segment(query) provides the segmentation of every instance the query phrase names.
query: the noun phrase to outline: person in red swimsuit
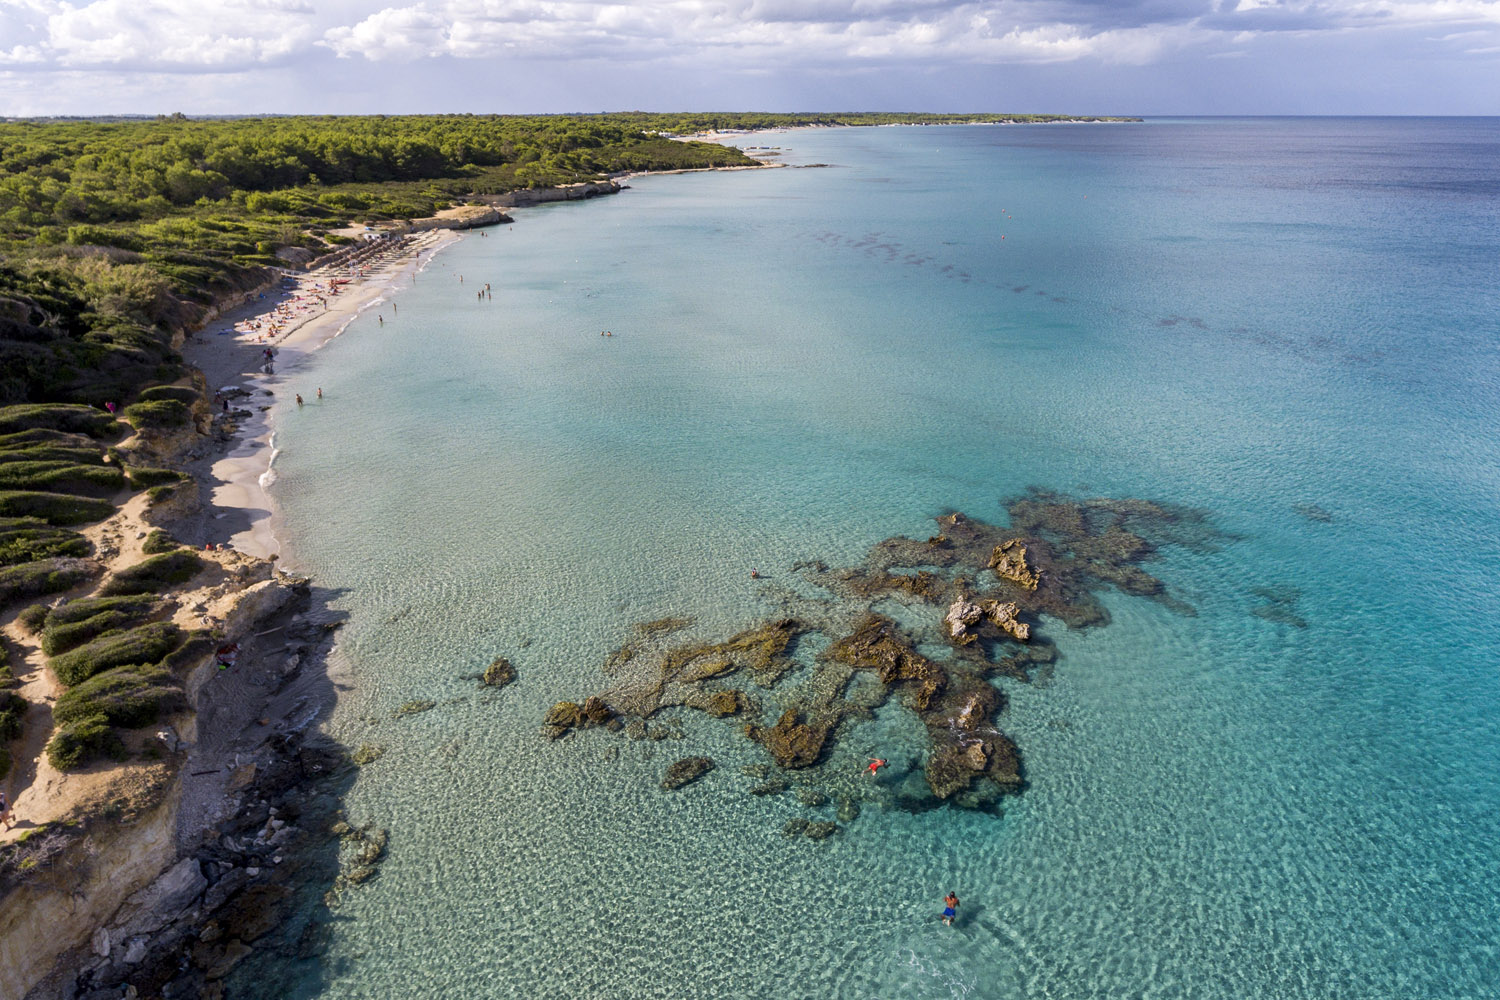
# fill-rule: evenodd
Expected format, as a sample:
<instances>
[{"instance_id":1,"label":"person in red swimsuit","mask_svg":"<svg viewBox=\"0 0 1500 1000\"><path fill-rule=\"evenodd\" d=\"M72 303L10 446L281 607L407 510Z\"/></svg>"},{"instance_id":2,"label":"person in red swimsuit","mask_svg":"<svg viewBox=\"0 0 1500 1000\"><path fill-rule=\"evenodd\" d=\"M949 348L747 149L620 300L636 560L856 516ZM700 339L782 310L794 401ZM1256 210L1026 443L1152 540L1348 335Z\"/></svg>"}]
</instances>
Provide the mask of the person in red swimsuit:
<instances>
[{"instance_id":1,"label":"person in red swimsuit","mask_svg":"<svg viewBox=\"0 0 1500 1000\"><path fill-rule=\"evenodd\" d=\"M867 769L869 774L873 777L877 776L878 769L888 763L885 759L877 758L871 758Z\"/></svg>"}]
</instances>

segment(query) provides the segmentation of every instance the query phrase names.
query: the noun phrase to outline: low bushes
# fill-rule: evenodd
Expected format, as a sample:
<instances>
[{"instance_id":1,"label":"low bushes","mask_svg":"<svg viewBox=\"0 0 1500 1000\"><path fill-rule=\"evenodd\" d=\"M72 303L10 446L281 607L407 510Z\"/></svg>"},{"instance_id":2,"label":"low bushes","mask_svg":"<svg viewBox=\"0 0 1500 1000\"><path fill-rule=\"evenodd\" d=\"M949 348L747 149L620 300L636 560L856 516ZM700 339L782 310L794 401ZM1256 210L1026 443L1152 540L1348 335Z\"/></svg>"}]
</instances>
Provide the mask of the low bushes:
<instances>
[{"instance_id":1,"label":"low bushes","mask_svg":"<svg viewBox=\"0 0 1500 1000\"><path fill-rule=\"evenodd\" d=\"M106 412L79 404L18 404L0 408L0 436L35 429L46 429L85 434L94 438L110 438L119 433L115 419Z\"/></svg>"},{"instance_id":2,"label":"low bushes","mask_svg":"<svg viewBox=\"0 0 1500 1000\"><path fill-rule=\"evenodd\" d=\"M202 399L202 395L196 390L187 386L166 385L150 387L144 390L138 396L138 401L147 402L165 400L174 400L190 407Z\"/></svg>"},{"instance_id":3,"label":"low bushes","mask_svg":"<svg viewBox=\"0 0 1500 1000\"><path fill-rule=\"evenodd\" d=\"M116 574L105 585L100 592L102 596L109 596L158 593L170 586L184 582L199 572L203 567L203 561L191 551L179 550L149 558Z\"/></svg>"},{"instance_id":4,"label":"low bushes","mask_svg":"<svg viewBox=\"0 0 1500 1000\"><path fill-rule=\"evenodd\" d=\"M174 551L182 546L161 529L153 529L142 542L142 552L148 555L156 555Z\"/></svg>"},{"instance_id":5,"label":"low bushes","mask_svg":"<svg viewBox=\"0 0 1500 1000\"><path fill-rule=\"evenodd\" d=\"M19 737L21 733L25 715L30 704L23 698L12 692L2 692L0 696L0 743L11 741Z\"/></svg>"},{"instance_id":6,"label":"low bushes","mask_svg":"<svg viewBox=\"0 0 1500 1000\"><path fill-rule=\"evenodd\" d=\"M170 623L159 622L144 625L124 631L106 633L80 647L51 659L50 666L60 682L71 687L109 669L129 664L156 663L182 643L182 631Z\"/></svg>"},{"instance_id":7,"label":"low bushes","mask_svg":"<svg viewBox=\"0 0 1500 1000\"><path fill-rule=\"evenodd\" d=\"M89 435L40 427L10 433L0 433L0 450L11 451L39 446L47 446L77 449L96 448L94 441ZM5 413L4 409L0 407L0 413Z\"/></svg>"},{"instance_id":8,"label":"low bushes","mask_svg":"<svg viewBox=\"0 0 1500 1000\"><path fill-rule=\"evenodd\" d=\"M100 756L121 759L124 755L124 747L118 736L113 732L104 716L98 715L77 720L59 727L45 749L50 763L59 770L72 770Z\"/></svg>"},{"instance_id":9,"label":"low bushes","mask_svg":"<svg viewBox=\"0 0 1500 1000\"><path fill-rule=\"evenodd\" d=\"M46 620L50 610L47 605L39 603L30 605L18 614L16 621L25 631L34 634L40 630Z\"/></svg>"},{"instance_id":10,"label":"low bushes","mask_svg":"<svg viewBox=\"0 0 1500 1000\"><path fill-rule=\"evenodd\" d=\"M91 553L92 545L82 536L74 532L49 526L43 520L32 518L0 519L0 565L15 565L60 556L85 557Z\"/></svg>"},{"instance_id":11,"label":"low bushes","mask_svg":"<svg viewBox=\"0 0 1500 1000\"><path fill-rule=\"evenodd\" d=\"M73 465L103 465L104 454L97 446L79 447L53 443L35 443L12 448L0 447L0 463L8 464L19 462L61 462Z\"/></svg>"},{"instance_id":12,"label":"low bushes","mask_svg":"<svg viewBox=\"0 0 1500 1000\"><path fill-rule=\"evenodd\" d=\"M118 468L100 465L81 465L55 461L23 461L0 464L0 490L28 490L102 497L111 495L124 487L126 478Z\"/></svg>"},{"instance_id":13,"label":"low bushes","mask_svg":"<svg viewBox=\"0 0 1500 1000\"><path fill-rule=\"evenodd\" d=\"M162 399L139 402L124 408L123 416L135 429L171 429L185 426L189 423L190 413L188 406L176 399Z\"/></svg>"},{"instance_id":14,"label":"low bushes","mask_svg":"<svg viewBox=\"0 0 1500 1000\"><path fill-rule=\"evenodd\" d=\"M43 615L37 626L80 622L105 612L118 611L144 618L155 608L155 599L136 595L98 598L80 598L50 609L43 606ZM29 607L22 615L33 615L34 609Z\"/></svg>"},{"instance_id":15,"label":"low bushes","mask_svg":"<svg viewBox=\"0 0 1500 1000\"><path fill-rule=\"evenodd\" d=\"M182 703L182 693L167 671L158 666L127 665L103 672L75 686L58 698L52 715L58 724L63 725L93 718L102 718L109 724L126 728L138 728L154 724L163 712L175 710Z\"/></svg>"},{"instance_id":16,"label":"low bushes","mask_svg":"<svg viewBox=\"0 0 1500 1000\"><path fill-rule=\"evenodd\" d=\"M183 481L185 477L182 473L169 469L144 467L127 469L131 487L138 490L159 486L165 484L175 484Z\"/></svg>"},{"instance_id":17,"label":"low bushes","mask_svg":"<svg viewBox=\"0 0 1500 1000\"><path fill-rule=\"evenodd\" d=\"M110 516L115 510L114 506L106 500L49 492L15 491L0 490L0 517L38 517L53 525L72 525L98 521Z\"/></svg>"},{"instance_id":18,"label":"low bushes","mask_svg":"<svg viewBox=\"0 0 1500 1000\"><path fill-rule=\"evenodd\" d=\"M121 611L105 611L80 621L47 624L41 633L41 649L49 656L55 656L95 639L108 632L121 630L139 623L139 616Z\"/></svg>"},{"instance_id":19,"label":"low bushes","mask_svg":"<svg viewBox=\"0 0 1500 1000\"><path fill-rule=\"evenodd\" d=\"M87 560L63 557L43 559L19 565L0 568L0 606L23 598L32 598L69 589L98 572L99 566Z\"/></svg>"}]
</instances>

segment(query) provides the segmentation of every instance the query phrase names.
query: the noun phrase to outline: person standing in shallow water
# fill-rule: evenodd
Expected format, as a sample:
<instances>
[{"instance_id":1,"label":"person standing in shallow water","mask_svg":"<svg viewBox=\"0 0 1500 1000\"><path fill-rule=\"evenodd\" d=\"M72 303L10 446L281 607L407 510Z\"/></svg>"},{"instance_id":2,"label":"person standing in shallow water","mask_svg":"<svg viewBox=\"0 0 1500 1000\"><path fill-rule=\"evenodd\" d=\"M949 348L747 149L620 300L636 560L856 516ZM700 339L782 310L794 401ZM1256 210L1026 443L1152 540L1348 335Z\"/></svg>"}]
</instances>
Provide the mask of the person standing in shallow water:
<instances>
[{"instance_id":1,"label":"person standing in shallow water","mask_svg":"<svg viewBox=\"0 0 1500 1000\"><path fill-rule=\"evenodd\" d=\"M944 899L945 905L942 916L943 923L948 926L952 926L953 922L956 917L956 910L959 905L959 899L951 890Z\"/></svg>"}]
</instances>

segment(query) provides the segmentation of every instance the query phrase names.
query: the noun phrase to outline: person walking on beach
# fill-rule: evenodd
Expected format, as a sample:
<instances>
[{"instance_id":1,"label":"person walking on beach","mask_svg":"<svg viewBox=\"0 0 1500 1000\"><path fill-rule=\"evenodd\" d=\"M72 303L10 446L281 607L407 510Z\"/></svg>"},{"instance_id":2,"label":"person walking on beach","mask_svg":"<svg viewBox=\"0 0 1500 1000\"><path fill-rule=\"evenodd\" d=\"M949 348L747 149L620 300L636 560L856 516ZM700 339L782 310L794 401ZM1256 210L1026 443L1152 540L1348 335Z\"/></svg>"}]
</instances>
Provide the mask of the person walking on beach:
<instances>
[{"instance_id":1,"label":"person walking on beach","mask_svg":"<svg viewBox=\"0 0 1500 1000\"><path fill-rule=\"evenodd\" d=\"M0 821L7 830L12 828L13 821L8 800L4 793L0 791Z\"/></svg>"},{"instance_id":2,"label":"person walking on beach","mask_svg":"<svg viewBox=\"0 0 1500 1000\"><path fill-rule=\"evenodd\" d=\"M383 314L378 314L379 325L383 327Z\"/></svg>"},{"instance_id":3,"label":"person walking on beach","mask_svg":"<svg viewBox=\"0 0 1500 1000\"><path fill-rule=\"evenodd\" d=\"M959 899L951 890L944 899L944 908L942 916L943 923L948 926L952 926L953 922L956 917L956 910L959 905Z\"/></svg>"},{"instance_id":4,"label":"person walking on beach","mask_svg":"<svg viewBox=\"0 0 1500 1000\"><path fill-rule=\"evenodd\" d=\"M304 405L304 402L300 394L296 394L295 397L296 404L300 407Z\"/></svg>"}]
</instances>

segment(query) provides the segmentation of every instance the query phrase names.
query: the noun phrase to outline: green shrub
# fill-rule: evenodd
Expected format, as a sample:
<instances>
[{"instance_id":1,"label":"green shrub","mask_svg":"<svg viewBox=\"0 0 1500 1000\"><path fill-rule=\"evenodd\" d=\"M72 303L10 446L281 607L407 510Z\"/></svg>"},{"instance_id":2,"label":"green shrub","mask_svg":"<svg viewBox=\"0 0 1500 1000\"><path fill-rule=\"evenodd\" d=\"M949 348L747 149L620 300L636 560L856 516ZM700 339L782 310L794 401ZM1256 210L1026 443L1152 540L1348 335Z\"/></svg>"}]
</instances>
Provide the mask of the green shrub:
<instances>
[{"instance_id":1,"label":"green shrub","mask_svg":"<svg viewBox=\"0 0 1500 1000\"><path fill-rule=\"evenodd\" d=\"M148 555L155 555L174 551L182 546L161 529L153 529L142 543L142 552Z\"/></svg>"},{"instance_id":2,"label":"green shrub","mask_svg":"<svg viewBox=\"0 0 1500 1000\"><path fill-rule=\"evenodd\" d=\"M148 596L118 596L98 598L79 598L49 609L44 608L43 625L49 625L80 622L105 612L118 611L144 618L156 607L155 599Z\"/></svg>"},{"instance_id":3,"label":"green shrub","mask_svg":"<svg viewBox=\"0 0 1500 1000\"><path fill-rule=\"evenodd\" d=\"M195 403L201 401L203 397L197 390L187 386L166 385L150 387L144 390L138 395L138 400L144 402L166 400L174 400L190 407Z\"/></svg>"},{"instance_id":4,"label":"green shrub","mask_svg":"<svg viewBox=\"0 0 1500 1000\"><path fill-rule=\"evenodd\" d=\"M152 487L147 492L148 502L151 506L162 502L174 495L176 489L176 485L161 485Z\"/></svg>"},{"instance_id":5,"label":"green shrub","mask_svg":"<svg viewBox=\"0 0 1500 1000\"><path fill-rule=\"evenodd\" d=\"M124 417L135 429L168 429L182 427L188 424L190 416L188 407L174 398L139 402L126 407L123 412Z\"/></svg>"},{"instance_id":6,"label":"green shrub","mask_svg":"<svg viewBox=\"0 0 1500 1000\"><path fill-rule=\"evenodd\" d=\"M42 628L51 609L45 604L37 603L29 606L21 611L16 620L26 632L35 634Z\"/></svg>"},{"instance_id":7,"label":"green shrub","mask_svg":"<svg viewBox=\"0 0 1500 1000\"><path fill-rule=\"evenodd\" d=\"M0 464L7 464L17 462L60 462L72 465L103 465L104 453L97 447L76 447L57 444L40 443L6 449L0 448Z\"/></svg>"},{"instance_id":8,"label":"green shrub","mask_svg":"<svg viewBox=\"0 0 1500 1000\"><path fill-rule=\"evenodd\" d=\"M46 754L51 765L61 771L72 770L101 756L122 759L124 755L124 747L118 736L112 731L105 716L99 715L77 720L60 727L46 747Z\"/></svg>"},{"instance_id":9,"label":"green shrub","mask_svg":"<svg viewBox=\"0 0 1500 1000\"><path fill-rule=\"evenodd\" d=\"M171 586L186 581L198 573L204 566L203 562L195 553L185 549L154 556L116 573L99 592L104 596L158 593Z\"/></svg>"},{"instance_id":10,"label":"green shrub","mask_svg":"<svg viewBox=\"0 0 1500 1000\"><path fill-rule=\"evenodd\" d=\"M0 743L14 740L21 735L25 715L30 704L22 697L12 692L2 692L0 696Z\"/></svg>"},{"instance_id":11,"label":"green shrub","mask_svg":"<svg viewBox=\"0 0 1500 1000\"><path fill-rule=\"evenodd\" d=\"M118 632L106 633L78 648L51 659L50 666L61 683L68 686L76 685L108 669L129 664L156 663L182 643L182 631L170 623L157 622Z\"/></svg>"},{"instance_id":12,"label":"green shrub","mask_svg":"<svg viewBox=\"0 0 1500 1000\"><path fill-rule=\"evenodd\" d=\"M0 565L14 565L61 556L84 557L91 553L93 545L81 535L65 529L49 527L38 519L9 519L18 522L31 522L39 526L9 529L0 526Z\"/></svg>"},{"instance_id":13,"label":"green shrub","mask_svg":"<svg viewBox=\"0 0 1500 1000\"><path fill-rule=\"evenodd\" d=\"M40 446L60 447L74 449L97 449L93 439L87 435L48 428L33 428L17 432L0 434L0 450L13 451Z\"/></svg>"},{"instance_id":14,"label":"green shrub","mask_svg":"<svg viewBox=\"0 0 1500 1000\"><path fill-rule=\"evenodd\" d=\"M173 470L161 468L128 468L128 473L132 489L144 489L165 484L175 484L184 480L184 474Z\"/></svg>"},{"instance_id":15,"label":"green shrub","mask_svg":"<svg viewBox=\"0 0 1500 1000\"><path fill-rule=\"evenodd\" d=\"M110 724L125 728L138 728L155 723L162 713L177 708L182 702L182 692L172 681L171 675L159 666L126 665L103 672L73 687L59 697L54 707L53 716L58 725L101 716Z\"/></svg>"},{"instance_id":16,"label":"green shrub","mask_svg":"<svg viewBox=\"0 0 1500 1000\"><path fill-rule=\"evenodd\" d=\"M41 649L49 656L56 656L109 632L123 629L138 623L138 616L119 611L106 611L81 621L62 623L49 622L43 630L41 637Z\"/></svg>"},{"instance_id":17,"label":"green shrub","mask_svg":"<svg viewBox=\"0 0 1500 1000\"><path fill-rule=\"evenodd\" d=\"M115 419L106 412L92 407L74 404L46 403L42 404L18 404L0 408L0 434L12 434L33 429L47 429L85 434L94 438L110 438L118 433Z\"/></svg>"},{"instance_id":18,"label":"green shrub","mask_svg":"<svg viewBox=\"0 0 1500 1000\"><path fill-rule=\"evenodd\" d=\"M185 668L195 666L209 655L221 644L209 631L196 630L188 634L190 638L161 661L160 665L175 676L181 676L186 672Z\"/></svg>"},{"instance_id":19,"label":"green shrub","mask_svg":"<svg viewBox=\"0 0 1500 1000\"><path fill-rule=\"evenodd\" d=\"M96 566L83 560L67 558L53 558L8 567L0 568L0 606L20 599L32 598L69 589L87 579L99 570Z\"/></svg>"},{"instance_id":20,"label":"green shrub","mask_svg":"<svg viewBox=\"0 0 1500 1000\"><path fill-rule=\"evenodd\" d=\"M34 516L42 519L53 525L72 525L98 521L115 513L114 505L105 500L50 492L12 491L0 491L0 517Z\"/></svg>"},{"instance_id":21,"label":"green shrub","mask_svg":"<svg viewBox=\"0 0 1500 1000\"><path fill-rule=\"evenodd\" d=\"M0 464L0 490L28 490L78 494L90 496L108 496L122 489L125 483L124 475L118 468L100 465L81 465L52 461L20 461Z\"/></svg>"}]
</instances>

